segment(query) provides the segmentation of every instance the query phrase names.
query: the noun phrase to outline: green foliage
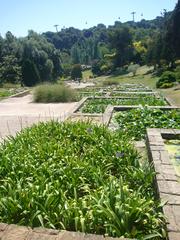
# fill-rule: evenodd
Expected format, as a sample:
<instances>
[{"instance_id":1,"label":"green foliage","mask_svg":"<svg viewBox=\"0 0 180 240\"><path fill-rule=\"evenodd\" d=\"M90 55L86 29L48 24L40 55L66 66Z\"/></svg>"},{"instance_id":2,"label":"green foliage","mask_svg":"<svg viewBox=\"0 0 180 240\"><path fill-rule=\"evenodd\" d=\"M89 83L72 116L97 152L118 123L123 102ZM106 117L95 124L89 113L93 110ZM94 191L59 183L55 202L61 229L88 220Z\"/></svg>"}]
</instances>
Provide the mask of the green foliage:
<instances>
[{"instance_id":1,"label":"green foliage","mask_svg":"<svg viewBox=\"0 0 180 240\"><path fill-rule=\"evenodd\" d=\"M176 77L176 79L179 83L180 81L180 67L179 65L176 69L175 73Z\"/></svg>"},{"instance_id":2,"label":"green foliage","mask_svg":"<svg viewBox=\"0 0 180 240\"><path fill-rule=\"evenodd\" d=\"M170 84L168 85L173 86L173 83L176 82L176 77L174 73L169 71L166 71L166 73L165 71L157 82L156 85L157 88L163 88L163 86L169 86L166 84Z\"/></svg>"},{"instance_id":3,"label":"green foliage","mask_svg":"<svg viewBox=\"0 0 180 240\"><path fill-rule=\"evenodd\" d=\"M86 123L67 123L50 122L38 124L24 130L14 138L12 137L1 145L0 150L0 218L2 222L13 223L35 227L41 226L89 233L104 234L115 237L123 236L133 238L144 239L147 235L152 234L158 236L156 239L161 239L164 229L164 219L160 209L159 203L154 200L154 194L152 185L154 173L148 164L139 164L139 157L136 151L127 138L117 133L113 133L109 131L104 126L99 127Z\"/></svg>"},{"instance_id":4,"label":"green foliage","mask_svg":"<svg viewBox=\"0 0 180 240\"><path fill-rule=\"evenodd\" d=\"M77 94L75 90L68 87L64 85L56 84L44 84L36 87L33 92L33 98L34 102L41 102L45 103L58 102L72 102L77 100Z\"/></svg>"},{"instance_id":5,"label":"green foliage","mask_svg":"<svg viewBox=\"0 0 180 240\"><path fill-rule=\"evenodd\" d=\"M75 80L80 79L82 79L82 69L80 64L77 64L73 66L71 72L71 78Z\"/></svg>"},{"instance_id":6,"label":"green foliage","mask_svg":"<svg viewBox=\"0 0 180 240\"><path fill-rule=\"evenodd\" d=\"M90 99L87 100L84 105L80 110L81 112L86 113L103 113L108 105L115 105L113 106L122 105L139 105L146 106L144 105L155 106L163 106L168 104L162 99L157 99L157 98L153 96L149 96L147 97L131 98L127 99L119 98L102 98L98 99L94 98Z\"/></svg>"},{"instance_id":7,"label":"green foliage","mask_svg":"<svg viewBox=\"0 0 180 240\"><path fill-rule=\"evenodd\" d=\"M27 59L27 60L23 62L22 71L22 81L25 86L32 86L40 82L40 76L38 70L36 66L31 60Z\"/></svg>"},{"instance_id":8,"label":"green foliage","mask_svg":"<svg viewBox=\"0 0 180 240\"><path fill-rule=\"evenodd\" d=\"M109 40L112 48L113 48L116 50L116 54L114 58L114 61L115 67L121 67L130 62L132 58L133 54L133 50L132 35L130 32L129 28L125 27L119 29L117 29L114 31L110 32L109 36Z\"/></svg>"},{"instance_id":9,"label":"green foliage","mask_svg":"<svg viewBox=\"0 0 180 240\"><path fill-rule=\"evenodd\" d=\"M8 56L4 56L1 63L0 64L0 78L2 82L3 83L8 82L13 83L17 83L21 81L22 76L20 63L19 63L17 58L13 55L6 55Z\"/></svg>"},{"instance_id":10,"label":"green foliage","mask_svg":"<svg viewBox=\"0 0 180 240\"><path fill-rule=\"evenodd\" d=\"M145 137L146 132L146 128L175 128L180 129L180 111L176 110L170 111L171 110L165 111L158 109L139 108L139 109L124 111L119 112L114 118L116 123L118 123L118 127L119 131L136 140L140 140Z\"/></svg>"}]
</instances>

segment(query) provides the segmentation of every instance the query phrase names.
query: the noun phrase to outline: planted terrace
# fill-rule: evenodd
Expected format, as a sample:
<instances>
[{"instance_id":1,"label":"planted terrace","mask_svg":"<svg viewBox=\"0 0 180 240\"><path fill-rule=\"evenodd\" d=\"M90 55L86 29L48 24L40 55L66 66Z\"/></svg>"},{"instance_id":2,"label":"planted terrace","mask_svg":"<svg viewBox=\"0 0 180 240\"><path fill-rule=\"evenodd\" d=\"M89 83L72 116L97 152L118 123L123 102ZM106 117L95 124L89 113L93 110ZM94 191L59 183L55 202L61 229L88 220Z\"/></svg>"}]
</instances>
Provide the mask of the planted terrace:
<instances>
[{"instance_id":1,"label":"planted terrace","mask_svg":"<svg viewBox=\"0 0 180 240\"><path fill-rule=\"evenodd\" d=\"M180 129L180 111L179 109L153 108L155 109L151 108L145 107L144 108L140 108L128 109L122 111L116 112L114 112L111 122L110 127L128 136L137 141L138 140L144 139L146 135L146 128L173 128Z\"/></svg>"},{"instance_id":2,"label":"planted terrace","mask_svg":"<svg viewBox=\"0 0 180 240\"><path fill-rule=\"evenodd\" d=\"M161 239L166 236L164 218L161 212L161 205L157 199L156 201L152 184L154 173L150 166L146 162L140 163L140 157L127 137L118 133L112 132L103 126L99 127L98 126L80 122L76 123L65 122L67 123L49 122L40 124L24 130L15 137L11 137L0 146L0 218L3 222L35 227L40 226L51 228L62 229L100 234L108 236L117 237L121 236L140 239Z\"/></svg>"},{"instance_id":3,"label":"planted terrace","mask_svg":"<svg viewBox=\"0 0 180 240\"><path fill-rule=\"evenodd\" d=\"M165 100L161 98L157 98L154 96L149 96L147 97L129 98L128 97L126 98L115 97L113 98L109 97L105 98L89 98L85 101L83 105L79 110L80 112L85 113L104 113L104 112L108 105L131 105L139 105L146 106L144 105L155 106L164 106L169 104Z\"/></svg>"}]
</instances>

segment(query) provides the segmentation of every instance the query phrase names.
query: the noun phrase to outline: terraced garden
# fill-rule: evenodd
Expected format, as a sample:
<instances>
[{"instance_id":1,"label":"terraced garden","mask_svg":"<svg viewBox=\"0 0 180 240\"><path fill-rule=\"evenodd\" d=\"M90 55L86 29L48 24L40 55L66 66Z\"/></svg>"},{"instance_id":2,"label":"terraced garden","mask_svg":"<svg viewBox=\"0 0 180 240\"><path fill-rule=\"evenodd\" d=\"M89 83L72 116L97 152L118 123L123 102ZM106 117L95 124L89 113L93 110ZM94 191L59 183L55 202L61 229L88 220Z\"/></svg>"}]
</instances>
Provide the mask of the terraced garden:
<instances>
[{"instance_id":1,"label":"terraced garden","mask_svg":"<svg viewBox=\"0 0 180 240\"><path fill-rule=\"evenodd\" d=\"M103 234L115 237L122 236L141 239L151 235L157 239L161 239L165 233L164 218L161 212L160 202L155 200L153 186L152 184L154 173L150 166L146 163L140 164L138 154L129 140L129 139L120 134L111 132L104 126L99 127L86 123L72 123L68 122L64 123L52 122L48 123L43 123L25 130L14 138L11 138L2 145L0 149L0 156L1 160L0 169L0 219L4 222L32 226L42 226L90 233Z\"/></svg>"},{"instance_id":2,"label":"terraced garden","mask_svg":"<svg viewBox=\"0 0 180 240\"><path fill-rule=\"evenodd\" d=\"M134 239L150 239L163 240L167 239L166 218L162 210L165 203L158 197L154 184L156 172L148 160L148 155L141 156L134 145L135 141L146 139L146 128L173 128L180 129L180 110L168 108L168 102L162 97L143 93L149 90L141 85L140 90L137 94L133 92L139 86L129 85L106 88L96 88L78 90L80 99L85 96L90 96L80 108L79 112L75 112L70 116L70 120L63 123L53 121L46 123L41 123L25 129L15 137L11 137L0 145L0 221L3 222L34 227L44 227L63 230L74 231L103 235L107 237L124 237ZM110 126L103 124L108 105L119 106L129 105L130 109L112 113L107 117L112 118ZM105 93L109 95L119 88L129 90L129 94L125 94L121 97L100 97ZM86 121L76 121L76 119L82 119ZM96 120L93 125L93 116Z\"/></svg>"}]
</instances>

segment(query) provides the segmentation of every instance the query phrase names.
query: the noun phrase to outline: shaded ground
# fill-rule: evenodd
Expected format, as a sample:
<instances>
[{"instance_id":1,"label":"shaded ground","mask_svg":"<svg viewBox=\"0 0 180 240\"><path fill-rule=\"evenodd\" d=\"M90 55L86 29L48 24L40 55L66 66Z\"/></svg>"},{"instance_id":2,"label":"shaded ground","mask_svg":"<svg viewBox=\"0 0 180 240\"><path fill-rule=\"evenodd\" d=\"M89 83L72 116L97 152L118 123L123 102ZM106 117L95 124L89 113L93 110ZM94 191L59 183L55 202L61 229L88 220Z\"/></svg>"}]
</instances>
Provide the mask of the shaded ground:
<instances>
[{"instance_id":1,"label":"shaded ground","mask_svg":"<svg viewBox=\"0 0 180 240\"><path fill-rule=\"evenodd\" d=\"M58 119L60 122L68 117L74 107L76 103L68 103L42 104L32 103L32 96L30 95L26 95L28 96L13 98L9 98L4 100L0 102L0 141L5 137L9 135L14 135L23 128L31 125L40 121L47 121L53 119Z\"/></svg>"}]
</instances>

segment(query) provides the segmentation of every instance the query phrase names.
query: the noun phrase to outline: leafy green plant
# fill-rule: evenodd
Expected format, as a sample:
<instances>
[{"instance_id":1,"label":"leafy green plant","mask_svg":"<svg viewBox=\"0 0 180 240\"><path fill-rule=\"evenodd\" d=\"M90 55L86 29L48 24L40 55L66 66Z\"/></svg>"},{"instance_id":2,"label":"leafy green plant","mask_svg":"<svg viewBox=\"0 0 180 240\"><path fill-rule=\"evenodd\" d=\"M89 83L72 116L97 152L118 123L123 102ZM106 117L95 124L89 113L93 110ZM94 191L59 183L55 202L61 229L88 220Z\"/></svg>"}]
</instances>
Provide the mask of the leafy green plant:
<instances>
[{"instance_id":1,"label":"leafy green plant","mask_svg":"<svg viewBox=\"0 0 180 240\"><path fill-rule=\"evenodd\" d=\"M60 123L52 121L52 122L39 124L24 130L15 137L11 137L0 146L0 221L11 223L16 223L35 227L39 226L91 233L104 234L116 237L120 236L131 237L142 239L147 235L151 234L159 239L163 238L164 218L160 210L159 203L154 200L154 192L152 186L154 173L149 165L142 165L139 161L139 156L127 137L120 134L111 132L104 126L98 127L89 123L77 122L79 123Z\"/></svg>"},{"instance_id":2,"label":"leafy green plant","mask_svg":"<svg viewBox=\"0 0 180 240\"><path fill-rule=\"evenodd\" d=\"M164 87L166 88L169 87L167 86L172 87L173 83L176 82L176 76L173 72L167 71L165 72L164 72L157 82L156 85L157 88L162 88Z\"/></svg>"},{"instance_id":3,"label":"leafy green plant","mask_svg":"<svg viewBox=\"0 0 180 240\"><path fill-rule=\"evenodd\" d=\"M145 137L146 132L146 128L175 128L180 129L180 111L176 110L172 110L172 111L168 110L164 111L159 109L137 108L139 109L127 110L129 111L123 111L119 112L114 116L113 121L118 124L118 131L123 132L121 133L126 134L132 138L132 139L139 140Z\"/></svg>"},{"instance_id":4,"label":"leafy green plant","mask_svg":"<svg viewBox=\"0 0 180 240\"><path fill-rule=\"evenodd\" d=\"M143 93L145 94L141 93L136 92L136 93L131 92L125 93L122 91L113 91L111 94L111 96L127 97L144 97L153 96L154 94L155 93L150 94L148 93L149 94Z\"/></svg>"},{"instance_id":5,"label":"leafy green plant","mask_svg":"<svg viewBox=\"0 0 180 240\"><path fill-rule=\"evenodd\" d=\"M45 103L56 102L68 102L77 101L77 94L75 90L68 87L62 84L44 84L36 87L33 92L33 98L34 102L41 102Z\"/></svg>"},{"instance_id":6,"label":"leafy green plant","mask_svg":"<svg viewBox=\"0 0 180 240\"><path fill-rule=\"evenodd\" d=\"M89 99L85 102L84 106L80 109L81 112L86 113L103 113L108 105L142 105L159 106L163 106L168 104L161 98L157 98L154 96L149 96L147 97L131 98L127 99L119 98L98 98L100 99L95 98Z\"/></svg>"}]
</instances>

